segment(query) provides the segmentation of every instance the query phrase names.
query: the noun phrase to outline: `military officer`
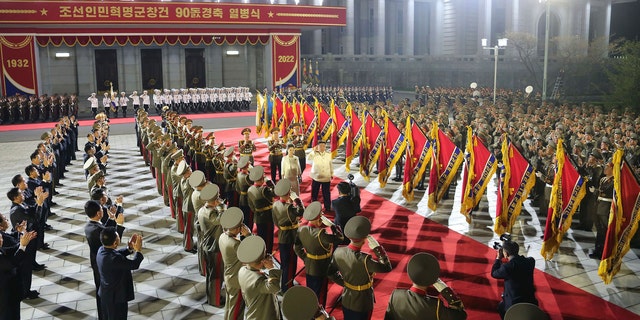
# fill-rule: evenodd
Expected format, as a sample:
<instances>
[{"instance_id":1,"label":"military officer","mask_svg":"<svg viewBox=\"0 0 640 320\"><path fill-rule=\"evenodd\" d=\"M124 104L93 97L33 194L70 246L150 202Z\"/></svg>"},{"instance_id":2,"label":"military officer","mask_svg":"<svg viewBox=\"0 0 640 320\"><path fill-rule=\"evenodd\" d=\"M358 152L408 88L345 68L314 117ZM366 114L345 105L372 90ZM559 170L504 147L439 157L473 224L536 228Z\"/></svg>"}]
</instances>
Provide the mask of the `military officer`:
<instances>
[{"instance_id":1,"label":"military officer","mask_svg":"<svg viewBox=\"0 0 640 320\"><path fill-rule=\"evenodd\" d=\"M225 210L221 206L222 202L219 197L219 189L217 185L213 184L206 184L204 188L200 191L200 199L206 203L198 212L198 221L201 235L198 238L198 252L204 255L206 263L206 284L207 302L213 306L220 307L225 303L222 294L222 286L224 267L219 245L219 239L223 231L220 221L220 217Z\"/></svg>"},{"instance_id":2,"label":"military officer","mask_svg":"<svg viewBox=\"0 0 640 320\"><path fill-rule=\"evenodd\" d=\"M274 228L272 213L273 200L275 196L273 189L273 182L269 180L265 180L264 174L264 170L262 166L257 166L250 169L249 178L254 183L248 190L248 204L254 216L254 221L257 227L257 235L264 239L266 246L267 252L271 253L273 248Z\"/></svg>"},{"instance_id":3,"label":"military officer","mask_svg":"<svg viewBox=\"0 0 640 320\"><path fill-rule=\"evenodd\" d=\"M207 184L211 183L207 181L203 172L199 170L195 170L189 179L189 184L193 190L191 197L191 201L193 206L194 211L193 212L197 214L200 210L205 204L205 201L200 198L200 193ZM205 259L206 257L204 252L198 250L198 254L199 270L201 275L206 276L206 263ZM194 229L198 237L202 236L201 230L196 217ZM194 222L185 221L188 225L189 223L193 224Z\"/></svg>"},{"instance_id":4,"label":"military officer","mask_svg":"<svg viewBox=\"0 0 640 320\"><path fill-rule=\"evenodd\" d=\"M462 301L458 297L439 277L440 269L438 261L433 255L426 253L419 253L412 256L407 266L407 272L413 284L409 290L397 289L392 292L385 315L385 320L412 320L425 319L429 320L444 319L458 319L463 320L467 318ZM426 291L428 287L433 285L439 293L439 297L432 297L427 295Z\"/></svg>"},{"instance_id":5,"label":"military officer","mask_svg":"<svg viewBox=\"0 0 640 320\"><path fill-rule=\"evenodd\" d=\"M318 305L318 299L315 294L310 288L302 286L295 286L291 288L284 294L282 302L282 313L286 319L317 320L335 320L335 318L329 315L323 307Z\"/></svg>"},{"instance_id":6,"label":"military officer","mask_svg":"<svg viewBox=\"0 0 640 320\"><path fill-rule=\"evenodd\" d=\"M141 96L142 100L143 107L145 112L149 112L148 111L150 105L150 101L151 101L149 96L147 90L144 90Z\"/></svg>"},{"instance_id":7,"label":"military officer","mask_svg":"<svg viewBox=\"0 0 640 320\"><path fill-rule=\"evenodd\" d=\"M280 287L283 293L293 285L293 281L297 270L297 258L293 249L294 244L296 237L300 219L304 212L304 207L301 200L296 195L295 199L291 197L291 186L289 180L285 179L279 181L274 188L275 195L279 197L279 201L275 201L273 205L272 212L273 221L279 230L278 235L278 242L282 274Z\"/></svg>"},{"instance_id":8,"label":"military officer","mask_svg":"<svg viewBox=\"0 0 640 320\"><path fill-rule=\"evenodd\" d=\"M136 112L139 110L140 106L140 96L139 96L137 91L134 90L130 96L129 94L129 97L132 101L133 109L134 107L134 112Z\"/></svg>"},{"instance_id":9,"label":"military officer","mask_svg":"<svg viewBox=\"0 0 640 320\"><path fill-rule=\"evenodd\" d=\"M251 130L248 128L244 128L241 132L244 136L243 140L239 140L239 151L241 156L248 156L250 160L251 165L253 166L254 162L253 154L256 150L256 146L250 138Z\"/></svg>"},{"instance_id":10,"label":"military officer","mask_svg":"<svg viewBox=\"0 0 640 320\"><path fill-rule=\"evenodd\" d=\"M348 246L340 247L335 250L331 264L331 269L340 271L330 275L334 282L344 287L342 294L343 315L345 319L360 319L369 320L374 306L373 273L389 273L392 269L390 261L384 249L373 237L369 236L371 225L369 219L363 216L357 216L350 219L345 226L345 234L351 241ZM377 257L377 261L370 255L359 251L364 244L365 239Z\"/></svg>"},{"instance_id":11,"label":"military officer","mask_svg":"<svg viewBox=\"0 0 640 320\"><path fill-rule=\"evenodd\" d=\"M181 176L180 189L183 201L182 208L183 221L184 225L183 242L184 250L195 254L196 250L193 244L194 213L194 207L191 198L193 190L189 182L192 172L186 161L183 160L178 166L177 173Z\"/></svg>"},{"instance_id":12,"label":"military officer","mask_svg":"<svg viewBox=\"0 0 640 320\"><path fill-rule=\"evenodd\" d=\"M306 167L306 154L305 152L306 148L307 138L301 131L301 124L296 122L291 124L292 130L289 134L288 139L288 143L293 144L294 150L294 155L298 157L299 162L301 171L300 174L302 174Z\"/></svg>"},{"instance_id":13,"label":"military officer","mask_svg":"<svg viewBox=\"0 0 640 320\"><path fill-rule=\"evenodd\" d=\"M105 116L110 117L111 101L111 99L108 92L105 92L104 95L103 100L102 98L103 112L107 115Z\"/></svg>"},{"instance_id":14,"label":"military officer","mask_svg":"<svg viewBox=\"0 0 640 320\"><path fill-rule=\"evenodd\" d=\"M268 160L270 164L270 168L271 180L275 182L282 179L282 165L281 167L282 159L282 150L285 149L285 145L281 141L279 137L279 128L272 128L270 132L271 132L271 136L268 142L269 155ZM278 171L278 179L276 179L276 171Z\"/></svg>"},{"instance_id":15,"label":"military officer","mask_svg":"<svg viewBox=\"0 0 640 320\"><path fill-rule=\"evenodd\" d=\"M225 182L225 191L224 189L225 198L230 206L238 206L238 193L236 190L236 184L238 172L237 165L235 158L235 151L233 146L226 148L224 154L225 162L223 175Z\"/></svg>"},{"instance_id":16,"label":"military officer","mask_svg":"<svg viewBox=\"0 0 640 320\"><path fill-rule=\"evenodd\" d=\"M129 100L129 98L127 97L125 92L121 92L120 95L120 97L118 99L118 106L122 109L123 117L126 117L127 113L127 109Z\"/></svg>"},{"instance_id":17,"label":"military officer","mask_svg":"<svg viewBox=\"0 0 640 320\"><path fill-rule=\"evenodd\" d=\"M320 202L314 201L305 210L303 216L309 223L305 226L300 226L294 246L295 253L304 261L306 272L306 284L316 295L321 305L325 306L327 297L328 281L327 277L332 255L335 248L343 241L344 237L339 228L327 218L322 216L322 206ZM332 234L326 233L325 226L331 226Z\"/></svg>"},{"instance_id":18,"label":"military officer","mask_svg":"<svg viewBox=\"0 0 640 320\"><path fill-rule=\"evenodd\" d=\"M238 272L238 279L242 294L247 307L246 310L246 320L277 320L281 319L278 302L276 295L280 290L280 283L281 271L276 268L271 256L266 254L266 246L264 241L261 237L255 236L249 236L240 243L237 256L239 261L245 264Z\"/></svg>"},{"instance_id":19,"label":"military officer","mask_svg":"<svg viewBox=\"0 0 640 320\"><path fill-rule=\"evenodd\" d=\"M90 105L92 116L93 117L95 117L97 113L98 109L98 106L99 102L97 96L96 98L96 93L91 93L91 95L88 99L89 102L90 100Z\"/></svg>"},{"instance_id":20,"label":"military officer","mask_svg":"<svg viewBox=\"0 0 640 320\"><path fill-rule=\"evenodd\" d=\"M178 167L180 163L184 158L182 149L177 149L171 156L171 163L168 170L167 177L167 183L166 187L168 192L169 201L169 205L171 213L171 217L175 219L182 221L181 217L181 202L179 205L178 202L179 196L176 192L176 187L179 186L180 178L177 172ZM183 232L183 226L181 228L179 223L178 228L178 232Z\"/></svg>"},{"instance_id":21,"label":"military officer","mask_svg":"<svg viewBox=\"0 0 640 320\"><path fill-rule=\"evenodd\" d=\"M238 203L238 207L242 210L245 223L249 228L249 230L253 230L253 213L250 209L248 202L248 189L254 184L249 178L249 167L250 165L248 156L241 156L237 164L238 170L236 181L236 190L239 196Z\"/></svg>"},{"instance_id":22,"label":"military officer","mask_svg":"<svg viewBox=\"0 0 640 320\"><path fill-rule=\"evenodd\" d=\"M237 207L230 207L224 212L220 218L220 223L224 231L219 238L219 246L224 266L225 300L225 314L224 319L231 320L244 320L244 310L245 306L240 289L238 278L238 272L242 266L237 256L237 251L241 240L252 234L247 226L243 224L243 212Z\"/></svg>"}]
</instances>

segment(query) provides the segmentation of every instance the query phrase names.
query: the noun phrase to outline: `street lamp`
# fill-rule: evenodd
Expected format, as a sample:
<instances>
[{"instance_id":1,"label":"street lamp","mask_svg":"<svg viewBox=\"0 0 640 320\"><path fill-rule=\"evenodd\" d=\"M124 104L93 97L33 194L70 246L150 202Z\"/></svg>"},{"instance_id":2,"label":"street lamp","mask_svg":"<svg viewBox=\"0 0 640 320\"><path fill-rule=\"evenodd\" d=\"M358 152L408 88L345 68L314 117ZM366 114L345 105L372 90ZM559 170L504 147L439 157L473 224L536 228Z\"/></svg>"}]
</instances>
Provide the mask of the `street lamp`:
<instances>
[{"instance_id":1,"label":"street lamp","mask_svg":"<svg viewBox=\"0 0 640 320\"><path fill-rule=\"evenodd\" d=\"M488 46L488 40L485 38L481 39L483 49L490 50L494 50L494 79L493 98L493 102L494 106L496 102L497 80L497 71L498 59L499 49L503 49L507 47L508 38L504 38L498 39L498 44L493 47Z\"/></svg>"},{"instance_id":2,"label":"street lamp","mask_svg":"<svg viewBox=\"0 0 640 320\"><path fill-rule=\"evenodd\" d=\"M547 83L548 57L550 25L550 0L546 0L546 4L545 27L545 39L544 52L543 73L542 96L542 100L545 101L547 97ZM544 1L540 0L538 1Z\"/></svg>"}]
</instances>

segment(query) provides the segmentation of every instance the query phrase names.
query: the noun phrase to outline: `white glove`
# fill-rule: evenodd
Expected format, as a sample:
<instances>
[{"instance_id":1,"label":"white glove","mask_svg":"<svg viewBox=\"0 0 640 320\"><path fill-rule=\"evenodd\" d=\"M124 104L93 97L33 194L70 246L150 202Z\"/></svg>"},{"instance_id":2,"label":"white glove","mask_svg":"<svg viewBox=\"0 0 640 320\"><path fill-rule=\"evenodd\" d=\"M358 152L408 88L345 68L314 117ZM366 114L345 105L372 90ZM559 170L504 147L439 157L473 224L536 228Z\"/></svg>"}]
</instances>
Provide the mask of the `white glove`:
<instances>
[{"instance_id":1,"label":"white glove","mask_svg":"<svg viewBox=\"0 0 640 320\"><path fill-rule=\"evenodd\" d=\"M433 285L435 289L439 292L441 292L448 287L439 277Z\"/></svg>"},{"instance_id":2,"label":"white glove","mask_svg":"<svg viewBox=\"0 0 640 320\"><path fill-rule=\"evenodd\" d=\"M330 227L334 225L334 223L328 218L323 215L322 217L321 215L321 220L324 225L328 227Z\"/></svg>"},{"instance_id":3,"label":"white glove","mask_svg":"<svg viewBox=\"0 0 640 320\"><path fill-rule=\"evenodd\" d=\"M368 235L367 238L368 242L368 246L372 249L379 247L380 245L378 241L370 235Z\"/></svg>"},{"instance_id":4,"label":"white glove","mask_svg":"<svg viewBox=\"0 0 640 320\"><path fill-rule=\"evenodd\" d=\"M589 188L589 192L594 193L595 191L595 187L594 186L590 186Z\"/></svg>"},{"instance_id":5,"label":"white glove","mask_svg":"<svg viewBox=\"0 0 640 320\"><path fill-rule=\"evenodd\" d=\"M543 177L542 176L542 173L538 171L536 171L535 176L539 178Z\"/></svg>"},{"instance_id":6,"label":"white glove","mask_svg":"<svg viewBox=\"0 0 640 320\"><path fill-rule=\"evenodd\" d=\"M299 198L297 194L294 192L290 192L290 197L292 201L294 201L298 198Z\"/></svg>"}]
</instances>

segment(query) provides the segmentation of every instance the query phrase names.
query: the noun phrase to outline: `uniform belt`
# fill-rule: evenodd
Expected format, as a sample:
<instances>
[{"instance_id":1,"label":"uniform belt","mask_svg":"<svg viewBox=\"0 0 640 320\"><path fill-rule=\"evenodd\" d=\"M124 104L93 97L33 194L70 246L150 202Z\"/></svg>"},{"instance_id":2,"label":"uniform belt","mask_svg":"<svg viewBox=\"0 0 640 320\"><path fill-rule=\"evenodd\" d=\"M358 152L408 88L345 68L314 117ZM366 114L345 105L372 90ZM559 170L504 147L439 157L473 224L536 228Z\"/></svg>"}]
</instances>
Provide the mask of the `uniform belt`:
<instances>
[{"instance_id":1,"label":"uniform belt","mask_svg":"<svg viewBox=\"0 0 640 320\"><path fill-rule=\"evenodd\" d=\"M252 153L240 153L241 155L248 156L252 156Z\"/></svg>"},{"instance_id":2,"label":"uniform belt","mask_svg":"<svg viewBox=\"0 0 640 320\"><path fill-rule=\"evenodd\" d=\"M372 287L372 282L362 285L352 285L345 281L343 285L349 289L356 291L364 291Z\"/></svg>"},{"instance_id":3,"label":"uniform belt","mask_svg":"<svg viewBox=\"0 0 640 320\"><path fill-rule=\"evenodd\" d=\"M242 191L239 193L242 195L247 195L248 192Z\"/></svg>"},{"instance_id":4,"label":"uniform belt","mask_svg":"<svg viewBox=\"0 0 640 320\"><path fill-rule=\"evenodd\" d=\"M231 178L233 179L227 179L227 181L232 182L238 180L235 178Z\"/></svg>"},{"instance_id":5,"label":"uniform belt","mask_svg":"<svg viewBox=\"0 0 640 320\"><path fill-rule=\"evenodd\" d=\"M327 252L326 254L320 255L315 255L307 253L306 254L307 257L313 260L322 260L330 258L332 256L331 252Z\"/></svg>"},{"instance_id":6,"label":"uniform belt","mask_svg":"<svg viewBox=\"0 0 640 320\"><path fill-rule=\"evenodd\" d=\"M598 197L598 199L599 201L612 202L613 199L612 198Z\"/></svg>"},{"instance_id":7,"label":"uniform belt","mask_svg":"<svg viewBox=\"0 0 640 320\"><path fill-rule=\"evenodd\" d=\"M293 224L295 225L285 226L278 226L279 229L284 231L289 230L294 230L298 228L299 226L299 224Z\"/></svg>"},{"instance_id":8,"label":"uniform belt","mask_svg":"<svg viewBox=\"0 0 640 320\"><path fill-rule=\"evenodd\" d=\"M219 174L224 174L224 171L220 171L216 170L216 173Z\"/></svg>"},{"instance_id":9,"label":"uniform belt","mask_svg":"<svg viewBox=\"0 0 640 320\"><path fill-rule=\"evenodd\" d=\"M265 207L256 209L255 212L263 212L269 210L273 209L272 208L271 204L270 206Z\"/></svg>"},{"instance_id":10,"label":"uniform belt","mask_svg":"<svg viewBox=\"0 0 640 320\"><path fill-rule=\"evenodd\" d=\"M271 153L270 151L270 155L276 155L277 156L282 155L282 152L278 153Z\"/></svg>"}]
</instances>

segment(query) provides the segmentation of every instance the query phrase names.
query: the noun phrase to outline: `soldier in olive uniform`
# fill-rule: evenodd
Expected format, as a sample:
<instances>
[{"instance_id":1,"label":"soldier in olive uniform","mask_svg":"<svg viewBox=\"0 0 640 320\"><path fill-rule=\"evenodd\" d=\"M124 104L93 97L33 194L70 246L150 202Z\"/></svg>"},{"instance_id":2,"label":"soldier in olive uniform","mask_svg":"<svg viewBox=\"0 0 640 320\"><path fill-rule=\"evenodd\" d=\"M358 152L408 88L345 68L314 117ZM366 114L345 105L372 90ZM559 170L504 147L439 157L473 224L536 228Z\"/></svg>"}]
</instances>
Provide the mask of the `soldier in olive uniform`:
<instances>
[{"instance_id":1,"label":"soldier in olive uniform","mask_svg":"<svg viewBox=\"0 0 640 320\"><path fill-rule=\"evenodd\" d=\"M433 320L440 319L463 320L467 318L462 302L453 291L443 281L439 279L440 269L438 261L433 255L426 253L419 253L412 256L407 266L407 272L413 284L410 289L397 289L392 292L385 315L385 320L416 320L420 319ZM438 297L428 296L426 291L429 286L433 286L440 293Z\"/></svg>"},{"instance_id":2,"label":"soldier in olive uniform","mask_svg":"<svg viewBox=\"0 0 640 320\"><path fill-rule=\"evenodd\" d=\"M315 292L321 305L325 306L327 297L328 281L327 277L332 256L334 249L343 241L344 237L339 228L328 219L322 216L322 206L320 202L316 201L310 204L305 210L303 217L309 222L308 225L300 227L295 241L294 248L296 253L304 262L306 270L306 285ZM331 228L332 234L327 233L325 228L328 224Z\"/></svg>"},{"instance_id":3,"label":"soldier in olive uniform","mask_svg":"<svg viewBox=\"0 0 640 320\"><path fill-rule=\"evenodd\" d=\"M279 137L279 129L274 127L271 131L271 136L268 142L269 155L268 160L270 164L270 168L271 180L275 182L282 179L282 169L281 165L282 161L282 150L286 148L286 147L281 141ZM276 179L276 170L278 173L278 179Z\"/></svg>"},{"instance_id":4,"label":"soldier in olive uniform","mask_svg":"<svg viewBox=\"0 0 640 320\"><path fill-rule=\"evenodd\" d=\"M190 252L195 253L195 249L193 245L194 210L194 209L191 197L193 193L193 189L190 185L189 180L192 174L191 169L184 160L178 165L177 173L181 176L180 189L183 201L182 206L182 213L183 217L182 220L184 224L183 243L184 250Z\"/></svg>"},{"instance_id":5,"label":"soldier in olive uniform","mask_svg":"<svg viewBox=\"0 0 640 320\"><path fill-rule=\"evenodd\" d=\"M165 206L170 207L170 198L172 194L171 169L171 165L174 160L173 156L178 150L176 143L172 143L167 149L165 153L161 163L162 187L162 193L163 199Z\"/></svg>"},{"instance_id":6,"label":"soldier in olive uniform","mask_svg":"<svg viewBox=\"0 0 640 320\"><path fill-rule=\"evenodd\" d=\"M371 224L368 218L361 216L357 216L350 219L345 226L345 234L351 241L349 245L335 250L331 264L331 269L339 271L329 275L333 281L344 287L342 294L342 301L344 318L352 320L370 320L374 304L373 279L373 273L387 273L393 269L385 250L374 238L369 236ZM359 251L366 240L378 259L374 260L371 255Z\"/></svg>"},{"instance_id":7,"label":"soldier in olive uniform","mask_svg":"<svg viewBox=\"0 0 640 320\"><path fill-rule=\"evenodd\" d=\"M238 260L245 264L238 272L238 279L242 294L247 307L246 312L246 320L277 320L281 319L278 302L276 295L280 290L280 283L281 271L276 269L271 256L266 254L266 246L264 241L261 237L255 236L250 236L242 240L238 248ZM264 269L268 270L265 272L261 271Z\"/></svg>"},{"instance_id":8,"label":"soldier in olive uniform","mask_svg":"<svg viewBox=\"0 0 640 320\"><path fill-rule=\"evenodd\" d=\"M296 237L300 219L305 211L302 202L299 198L291 199L291 185L288 179L278 181L274 189L275 195L279 197L279 201L274 202L272 210L273 221L279 230L278 235L278 242L282 274L281 281L281 289L284 294L293 284L293 280L297 270L297 258L293 249L294 244Z\"/></svg>"},{"instance_id":9,"label":"soldier in olive uniform","mask_svg":"<svg viewBox=\"0 0 640 320\"><path fill-rule=\"evenodd\" d=\"M238 207L242 210L245 223L249 228L249 230L253 230L253 213L250 209L248 201L248 189L253 185L253 181L249 180L249 169L250 161L248 156L241 156L237 164L238 170L236 181L236 190L239 195L238 203Z\"/></svg>"},{"instance_id":10,"label":"soldier in olive uniform","mask_svg":"<svg viewBox=\"0 0 640 320\"><path fill-rule=\"evenodd\" d=\"M307 137L301 131L301 126L298 122L291 124L292 130L289 134L287 142L294 145L294 153L298 158L300 164L301 174L303 173L306 167L306 155L305 151L306 149Z\"/></svg>"},{"instance_id":11,"label":"soldier in olive uniform","mask_svg":"<svg viewBox=\"0 0 640 320\"><path fill-rule=\"evenodd\" d=\"M247 226L243 224L243 213L238 207L230 207L224 212L220 218L220 223L224 230L219 239L219 246L224 264L224 278L226 295L224 319L231 320L244 320L244 310L245 306L240 289L238 278L238 272L243 265L238 259L237 253L240 241L252 233Z\"/></svg>"},{"instance_id":12,"label":"soldier in olive uniform","mask_svg":"<svg viewBox=\"0 0 640 320\"><path fill-rule=\"evenodd\" d=\"M250 138L251 130L248 128L244 128L242 131L243 136L244 136L243 140L239 140L239 148L238 148L241 156L248 156L250 160L251 165L253 166L254 164L253 152L257 151L256 150L256 146Z\"/></svg>"},{"instance_id":13,"label":"soldier in olive uniform","mask_svg":"<svg viewBox=\"0 0 640 320\"><path fill-rule=\"evenodd\" d=\"M282 313L286 319L317 320L335 320L335 318L329 315L323 307L318 304L318 299L315 294L310 288L302 286L296 286L289 289L286 294L284 294L282 302Z\"/></svg>"},{"instance_id":14,"label":"soldier in olive uniform","mask_svg":"<svg viewBox=\"0 0 640 320\"><path fill-rule=\"evenodd\" d=\"M264 170L262 166L257 166L250 169L249 178L254 183L248 190L248 204L254 216L254 221L257 226L257 235L264 239L266 246L267 252L271 253L273 249L274 231L274 226L272 216L273 199L275 195L273 191L273 182L269 180L265 180L264 174Z\"/></svg>"},{"instance_id":15,"label":"soldier in olive uniform","mask_svg":"<svg viewBox=\"0 0 640 320\"><path fill-rule=\"evenodd\" d=\"M182 218L182 197L180 189L180 182L181 178L177 171L180 163L184 160L183 150L179 149L172 155L173 163L170 168L169 172L170 178L170 185L166 186L170 189L170 196L169 201L171 213L172 218L177 219L177 229L181 234L184 230L184 224Z\"/></svg>"},{"instance_id":16,"label":"soldier in olive uniform","mask_svg":"<svg viewBox=\"0 0 640 320\"><path fill-rule=\"evenodd\" d=\"M217 185L213 184L208 184L200 191L200 199L206 203L198 212L198 223L201 231L198 240L198 252L204 255L206 272L206 284L207 302L213 306L220 307L225 303L222 294L222 286L224 267L219 245L219 239L223 231L220 221L220 217L224 210L220 208L221 202L219 198L219 189Z\"/></svg>"},{"instance_id":17,"label":"soldier in olive uniform","mask_svg":"<svg viewBox=\"0 0 640 320\"><path fill-rule=\"evenodd\" d=\"M238 172L236 159L235 161L234 146L227 148L224 153L225 162L224 167L224 171L223 175L225 182L225 187L224 191L225 197L229 206L238 206L238 193L236 190L236 184Z\"/></svg>"},{"instance_id":18,"label":"soldier in olive uniform","mask_svg":"<svg viewBox=\"0 0 640 320\"><path fill-rule=\"evenodd\" d=\"M611 206L613 199L614 188L613 167L613 163L610 162L604 166L603 171L604 176L600 179L599 188L599 193L597 201L596 218L595 223L597 232L594 251L589 256L590 258L597 259L601 259L605 243L609 220Z\"/></svg>"},{"instance_id":19,"label":"soldier in olive uniform","mask_svg":"<svg viewBox=\"0 0 640 320\"><path fill-rule=\"evenodd\" d=\"M193 220L190 224L194 224L194 230L198 238L202 237L202 229L199 228L199 224L197 218L197 214L200 210L205 205L205 201L200 198L200 194L206 185L211 183L207 181L203 172L199 170L195 170L189 179L189 184L193 190L191 197L191 202L193 206L194 211L192 211L196 214L195 221L195 225ZM205 253L198 249L198 263L200 274L204 276L206 275L206 258ZM189 221L185 221L185 223L189 224Z\"/></svg>"}]
</instances>

